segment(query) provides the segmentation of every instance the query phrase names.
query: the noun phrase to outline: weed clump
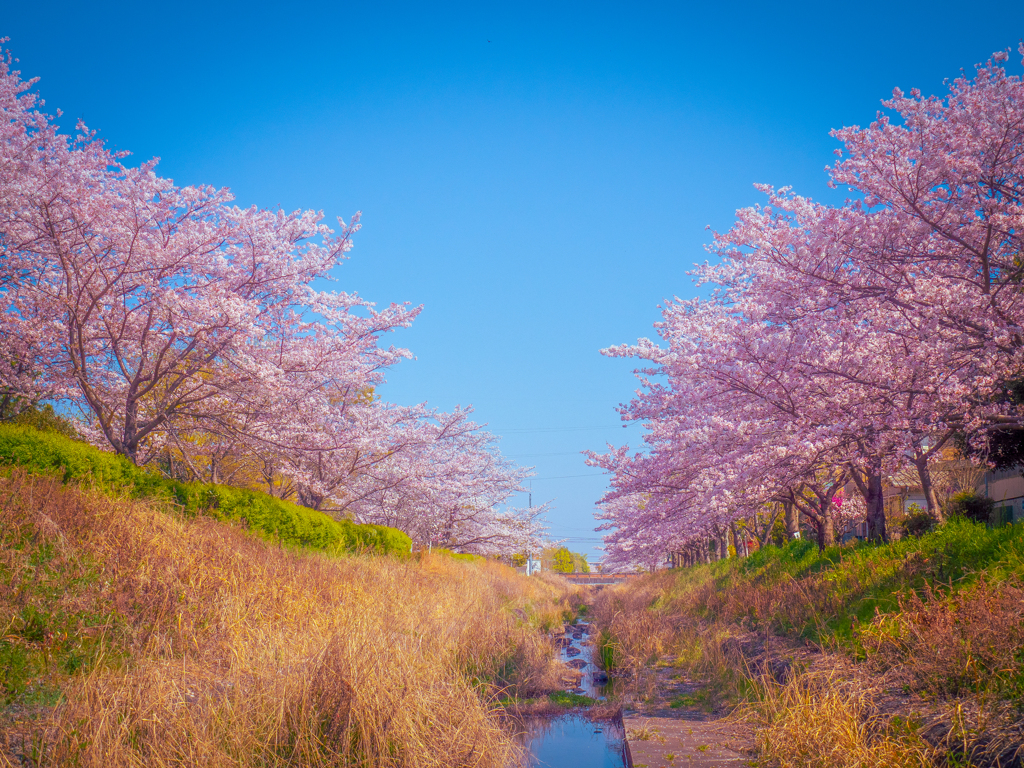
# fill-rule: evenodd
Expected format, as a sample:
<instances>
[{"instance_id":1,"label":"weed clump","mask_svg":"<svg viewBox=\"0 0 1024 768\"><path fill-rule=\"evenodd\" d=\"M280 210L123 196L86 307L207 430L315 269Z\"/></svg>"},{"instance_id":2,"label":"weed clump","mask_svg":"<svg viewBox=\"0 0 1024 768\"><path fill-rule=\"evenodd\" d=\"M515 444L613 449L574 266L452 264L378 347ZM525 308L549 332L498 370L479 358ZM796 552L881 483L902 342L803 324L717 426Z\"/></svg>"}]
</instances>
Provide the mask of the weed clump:
<instances>
[{"instance_id":1,"label":"weed clump","mask_svg":"<svg viewBox=\"0 0 1024 768\"><path fill-rule=\"evenodd\" d=\"M891 678L910 690L919 691L938 697L989 694L1006 699L1024 709L1024 591L1017 580L996 584L982 581L970 589L951 595L938 594L927 588L922 596L913 591L900 602L900 611L879 616L861 632L859 639L866 651L868 660L877 670L890 672Z\"/></svg>"},{"instance_id":2,"label":"weed clump","mask_svg":"<svg viewBox=\"0 0 1024 768\"><path fill-rule=\"evenodd\" d=\"M822 768L844 768L853 765L869 768L926 768L933 765L934 750L922 739L916 722L874 712L869 692L828 675L803 675L784 685L767 682L760 684L754 700L745 711L758 724L757 739L759 757L768 764L794 768L813 765Z\"/></svg>"}]
</instances>

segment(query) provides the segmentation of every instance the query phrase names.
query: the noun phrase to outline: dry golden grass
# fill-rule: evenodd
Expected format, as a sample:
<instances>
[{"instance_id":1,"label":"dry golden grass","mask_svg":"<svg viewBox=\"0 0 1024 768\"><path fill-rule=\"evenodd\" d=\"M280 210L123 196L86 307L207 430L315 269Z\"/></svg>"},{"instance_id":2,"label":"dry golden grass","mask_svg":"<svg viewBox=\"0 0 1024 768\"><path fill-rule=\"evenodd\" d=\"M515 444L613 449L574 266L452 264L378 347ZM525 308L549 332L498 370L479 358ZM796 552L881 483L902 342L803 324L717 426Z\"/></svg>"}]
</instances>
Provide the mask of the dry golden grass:
<instances>
[{"instance_id":1,"label":"dry golden grass","mask_svg":"<svg viewBox=\"0 0 1024 768\"><path fill-rule=\"evenodd\" d=\"M377 558L338 559L277 549L242 532L211 521L186 522L142 504L109 498L15 471L0 481L0 524L4 539L0 618L21 643L44 655L86 645L94 651L83 673L50 672L64 700L44 716L8 726L5 763L98 768L117 766L504 766L517 748L489 702L505 688L523 697L547 689L557 680L558 666L541 628L560 621L563 595L553 586L489 562L462 563L438 556L406 561ZM26 629L31 612L63 617L65 630L32 634ZM59 595L37 587L60 583Z\"/></svg>"},{"instance_id":2,"label":"dry golden grass","mask_svg":"<svg viewBox=\"0 0 1024 768\"><path fill-rule=\"evenodd\" d=\"M784 685L761 681L755 702L746 711L757 725L756 734L759 757L762 763L787 768L924 768L934 765L935 751L901 720L873 713L871 693L862 686L827 674L802 674Z\"/></svg>"},{"instance_id":3,"label":"dry golden grass","mask_svg":"<svg viewBox=\"0 0 1024 768\"><path fill-rule=\"evenodd\" d=\"M1024 751L1024 727L1020 715L1024 692L1024 590L1016 575L995 581L982 574L972 585L951 593L925 588L894 597L898 609L861 623L846 613L846 646L827 635L828 627L843 627L834 617L844 606L842 595L852 575L844 572L830 594L819 574L764 583L752 578L716 578L713 570L656 573L599 592L594 616L609 634L617 668L628 677L635 698L653 697L657 681L651 663L666 656L713 692L718 700L746 701L739 709L752 719L763 764L785 766L838 766L1016 765ZM817 627L829 651L772 633L771 627ZM906 572L913 571L919 558L906 556ZM870 560L859 572L875 566Z\"/></svg>"},{"instance_id":4,"label":"dry golden grass","mask_svg":"<svg viewBox=\"0 0 1024 768\"><path fill-rule=\"evenodd\" d=\"M996 584L982 581L972 588L950 596L936 595L929 587L923 597L913 592L900 602L901 612L888 615L880 615L859 634L873 667L913 689L937 696L955 696L973 693L993 692L1024 704L1024 671L1020 668L1024 655L1024 592L1016 578Z\"/></svg>"},{"instance_id":5,"label":"dry golden grass","mask_svg":"<svg viewBox=\"0 0 1024 768\"><path fill-rule=\"evenodd\" d=\"M680 630L685 626L692 626L692 622L679 613L651 609L656 602L666 594L676 579L671 572L661 572L612 587L607 587L597 592L594 607L594 618L604 634L610 638L616 666L620 671L635 672L660 655L677 650Z\"/></svg>"}]
</instances>

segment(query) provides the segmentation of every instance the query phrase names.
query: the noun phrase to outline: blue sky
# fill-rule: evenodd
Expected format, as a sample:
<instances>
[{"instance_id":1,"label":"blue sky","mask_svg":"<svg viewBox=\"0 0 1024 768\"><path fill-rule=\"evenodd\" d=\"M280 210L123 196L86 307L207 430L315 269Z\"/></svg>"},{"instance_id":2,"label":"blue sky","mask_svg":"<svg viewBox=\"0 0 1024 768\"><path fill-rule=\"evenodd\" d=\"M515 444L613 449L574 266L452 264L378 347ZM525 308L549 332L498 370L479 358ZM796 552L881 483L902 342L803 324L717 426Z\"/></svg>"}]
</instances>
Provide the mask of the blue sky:
<instances>
[{"instance_id":1,"label":"blue sky","mask_svg":"<svg viewBox=\"0 0 1024 768\"><path fill-rule=\"evenodd\" d=\"M502 440L503 451L523 464L536 465L533 501L552 500L551 533L596 558L592 511L605 479L584 465L579 450L639 439L638 427L621 428L614 409L635 387L628 363L601 358L599 349L650 334L663 298L694 295L686 271L705 258L706 228L727 229L736 209L759 201L753 182L794 186L800 193L831 200L823 171L835 147L827 132L837 126L868 123L894 86L929 91L1024 36L1024 2L992 2L969 14L962 3L764 4L467 3L461 4L61 3L8 5L0 15L0 28L26 76L38 76L48 110L63 109L67 129L79 117L138 160L160 156L160 173L182 184L230 186L241 204L323 209L330 217L363 211L363 228L337 285L377 302L406 301L426 306L414 327L389 339L417 354L391 372L382 396L399 403L427 402L443 409L469 404Z\"/></svg>"}]
</instances>

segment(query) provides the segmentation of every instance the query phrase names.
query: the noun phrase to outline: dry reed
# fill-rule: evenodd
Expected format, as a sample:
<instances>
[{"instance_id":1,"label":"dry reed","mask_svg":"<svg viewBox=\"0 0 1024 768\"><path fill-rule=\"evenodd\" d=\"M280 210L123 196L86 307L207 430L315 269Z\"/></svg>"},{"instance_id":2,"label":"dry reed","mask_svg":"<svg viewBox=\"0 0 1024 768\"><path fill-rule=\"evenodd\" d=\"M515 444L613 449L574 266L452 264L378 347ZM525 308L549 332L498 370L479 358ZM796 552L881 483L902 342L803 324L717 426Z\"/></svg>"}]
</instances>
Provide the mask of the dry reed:
<instances>
[{"instance_id":1,"label":"dry reed","mask_svg":"<svg viewBox=\"0 0 1024 768\"><path fill-rule=\"evenodd\" d=\"M742 708L755 724L762 762L782 766L833 766L1018 765L1024 750L1024 727L1020 715L1024 700L1024 591L1017 576L996 581L983 574L962 590L939 592L926 583L920 593L910 590L894 599L899 610L877 614L863 625L849 617L850 649L833 640L836 652L826 652L771 633L772 628L815 626L827 640L827 622L834 627L837 615L851 617L854 572L792 578L784 573L770 581L730 574L717 580L712 570L656 573L600 592L594 609L599 622L609 633L617 667L630 678L637 697L652 696L651 662L667 656L719 696L748 702ZM877 577L907 583L921 568L921 558L910 552L899 564L867 562L859 565L860 573L878 569Z\"/></svg>"},{"instance_id":2,"label":"dry reed","mask_svg":"<svg viewBox=\"0 0 1024 768\"><path fill-rule=\"evenodd\" d=\"M746 711L757 725L756 735L759 757L763 763L786 768L925 768L934 764L935 752L904 720L873 713L871 692L860 685L824 673L800 675L782 686L766 679L759 682L756 700Z\"/></svg>"},{"instance_id":3,"label":"dry reed","mask_svg":"<svg viewBox=\"0 0 1024 768\"><path fill-rule=\"evenodd\" d=\"M878 616L859 635L872 666L909 687L936 696L955 696L964 694L989 692L1024 703L1024 671L1020 668L1024 655L1024 591L1015 579L995 584L983 580L971 589L949 596L936 594L927 587L923 596L913 593L901 600L899 613Z\"/></svg>"},{"instance_id":4,"label":"dry reed","mask_svg":"<svg viewBox=\"0 0 1024 768\"><path fill-rule=\"evenodd\" d=\"M0 763L46 766L370 766L503 766L515 755L514 741L489 703L505 690L526 696L555 684L559 670L542 630L561 619L558 588L491 562L460 563L444 557L399 560L365 557L339 559L278 549L233 528L207 520L187 522L142 504L108 497L15 471L0 481L0 524L4 542L0 615L21 644L42 655L74 647L94 649L82 673L48 673L64 693L62 702L40 717L8 725L6 754L0 748ZM65 632L28 632L34 615L64 618Z\"/></svg>"}]
</instances>

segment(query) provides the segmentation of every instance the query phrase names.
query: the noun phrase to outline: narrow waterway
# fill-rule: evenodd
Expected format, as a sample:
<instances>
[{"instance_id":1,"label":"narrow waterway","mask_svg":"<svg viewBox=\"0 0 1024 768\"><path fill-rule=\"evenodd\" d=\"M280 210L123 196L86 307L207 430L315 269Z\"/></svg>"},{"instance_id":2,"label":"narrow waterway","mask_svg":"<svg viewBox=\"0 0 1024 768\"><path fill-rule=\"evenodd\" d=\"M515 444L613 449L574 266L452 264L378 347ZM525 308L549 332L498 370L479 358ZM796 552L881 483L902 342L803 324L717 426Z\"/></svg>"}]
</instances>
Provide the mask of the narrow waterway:
<instances>
[{"instance_id":1,"label":"narrow waterway","mask_svg":"<svg viewBox=\"0 0 1024 768\"><path fill-rule=\"evenodd\" d=\"M597 700L604 700L611 692L612 681L595 661L597 634L596 625L579 622L564 625L564 635L555 639L560 646L561 660L569 666L580 671L582 677L578 688L573 691Z\"/></svg>"},{"instance_id":2,"label":"narrow waterway","mask_svg":"<svg viewBox=\"0 0 1024 768\"><path fill-rule=\"evenodd\" d=\"M592 720L581 712L552 718L536 718L528 724L530 768L625 768L627 764L624 753L625 734L621 721L601 720Z\"/></svg>"},{"instance_id":3,"label":"narrow waterway","mask_svg":"<svg viewBox=\"0 0 1024 768\"><path fill-rule=\"evenodd\" d=\"M620 716L613 719L592 719L584 710L565 715L531 718L526 724L526 738L530 768L629 768L624 729ZM561 647L561 658L568 665L581 671L579 686L572 692L598 700L604 699L610 692L611 681L594 662L597 635L594 627L585 623L564 626L564 635L555 639Z\"/></svg>"}]
</instances>

